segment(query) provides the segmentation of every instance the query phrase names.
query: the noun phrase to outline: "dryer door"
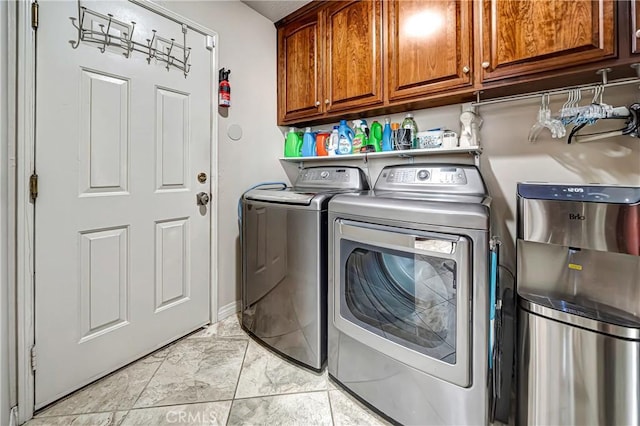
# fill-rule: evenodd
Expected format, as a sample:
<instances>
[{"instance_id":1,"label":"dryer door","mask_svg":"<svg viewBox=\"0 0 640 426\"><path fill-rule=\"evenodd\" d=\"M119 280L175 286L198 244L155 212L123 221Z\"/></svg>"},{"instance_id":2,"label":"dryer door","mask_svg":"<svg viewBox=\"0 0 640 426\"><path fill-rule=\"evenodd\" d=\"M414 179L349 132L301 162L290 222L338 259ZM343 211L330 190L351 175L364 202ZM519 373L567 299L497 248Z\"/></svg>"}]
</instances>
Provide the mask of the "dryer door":
<instances>
[{"instance_id":1,"label":"dryer door","mask_svg":"<svg viewBox=\"0 0 640 426\"><path fill-rule=\"evenodd\" d=\"M424 232L338 219L334 228L334 266L333 322L338 329L364 344L416 369L460 386L468 387L471 383L470 353L471 331L470 325L471 295L471 241L463 236Z\"/></svg>"}]
</instances>

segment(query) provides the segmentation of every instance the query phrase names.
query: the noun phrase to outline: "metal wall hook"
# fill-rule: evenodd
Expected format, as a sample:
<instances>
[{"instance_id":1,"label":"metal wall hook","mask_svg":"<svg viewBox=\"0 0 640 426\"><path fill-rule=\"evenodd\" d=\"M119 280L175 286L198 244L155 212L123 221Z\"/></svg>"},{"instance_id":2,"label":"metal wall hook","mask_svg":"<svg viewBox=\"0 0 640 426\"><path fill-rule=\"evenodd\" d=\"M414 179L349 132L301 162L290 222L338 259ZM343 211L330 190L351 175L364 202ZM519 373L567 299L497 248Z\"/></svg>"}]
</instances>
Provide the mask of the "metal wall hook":
<instances>
[{"instance_id":1,"label":"metal wall hook","mask_svg":"<svg viewBox=\"0 0 640 426\"><path fill-rule=\"evenodd\" d=\"M132 20L129 24L115 18L111 13L104 15L82 6L78 0L78 17L70 17L72 25L77 30L77 40L68 41L75 50L81 42L95 45L103 53L110 47L122 50L122 54L127 58L135 51L145 54L148 64L154 58L159 62L164 63L168 72L172 67L181 70L186 78L192 66L189 62L191 54L191 48L186 46L187 26L183 24L181 30L183 35L184 45L177 44L174 38L168 40L158 36L156 30L152 30L152 37L146 39L146 44L135 41L134 36L136 22ZM91 15L91 25L85 29L86 15Z\"/></svg>"}]
</instances>

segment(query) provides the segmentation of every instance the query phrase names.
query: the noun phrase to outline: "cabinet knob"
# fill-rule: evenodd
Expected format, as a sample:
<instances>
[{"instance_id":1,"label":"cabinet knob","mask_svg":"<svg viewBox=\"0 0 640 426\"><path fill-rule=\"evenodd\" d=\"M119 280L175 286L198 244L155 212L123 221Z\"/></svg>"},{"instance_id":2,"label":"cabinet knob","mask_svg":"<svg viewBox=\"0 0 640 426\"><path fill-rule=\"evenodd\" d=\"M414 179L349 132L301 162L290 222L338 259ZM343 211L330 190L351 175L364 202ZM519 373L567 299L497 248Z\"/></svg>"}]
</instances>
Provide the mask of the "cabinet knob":
<instances>
[{"instance_id":1,"label":"cabinet knob","mask_svg":"<svg viewBox=\"0 0 640 426\"><path fill-rule=\"evenodd\" d=\"M325 99L325 103L327 106L330 102L329 99Z\"/></svg>"},{"instance_id":2,"label":"cabinet knob","mask_svg":"<svg viewBox=\"0 0 640 426\"><path fill-rule=\"evenodd\" d=\"M640 29L638 29L635 34L636 38L640 39Z\"/></svg>"},{"instance_id":3,"label":"cabinet knob","mask_svg":"<svg viewBox=\"0 0 640 426\"><path fill-rule=\"evenodd\" d=\"M320 101L316 101L315 104L315 106L320 106Z\"/></svg>"},{"instance_id":4,"label":"cabinet knob","mask_svg":"<svg viewBox=\"0 0 640 426\"><path fill-rule=\"evenodd\" d=\"M464 74L468 74L470 72L470 68L468 66L464 66L462 69L462 70Z\"/></svg>"},{"instance_id":5,"label":"cabinet knob","mask_svg":"<svg viewBox=\"0 0 640 426\"><path fill-rule=\"evenodd\" d=\"M487 61L484 62L483 61L481 65L483 69L488 69L490 65L491 64Z\"/></svg>"}]
</instances>

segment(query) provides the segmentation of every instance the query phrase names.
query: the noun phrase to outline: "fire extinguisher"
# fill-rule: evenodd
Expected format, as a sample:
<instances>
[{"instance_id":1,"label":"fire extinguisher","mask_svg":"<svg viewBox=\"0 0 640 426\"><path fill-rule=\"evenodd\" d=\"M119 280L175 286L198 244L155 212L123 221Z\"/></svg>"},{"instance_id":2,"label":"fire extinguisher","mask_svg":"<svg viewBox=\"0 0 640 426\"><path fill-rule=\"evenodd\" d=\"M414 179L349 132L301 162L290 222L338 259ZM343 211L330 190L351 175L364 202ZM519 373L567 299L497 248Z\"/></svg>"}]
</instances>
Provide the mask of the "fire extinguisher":
<instances>
[{"instance_id":1,"label":"fire extinguisher","mask_svg":"<svg viewBox=\"0 0 640 426\"><path fill-rule=\"evenodd\" d=\"M231 90L230 85L228 79L231 71L224 68L219 70L219 107L229 107L231 103Z\"/></svg>"}]
</instances>

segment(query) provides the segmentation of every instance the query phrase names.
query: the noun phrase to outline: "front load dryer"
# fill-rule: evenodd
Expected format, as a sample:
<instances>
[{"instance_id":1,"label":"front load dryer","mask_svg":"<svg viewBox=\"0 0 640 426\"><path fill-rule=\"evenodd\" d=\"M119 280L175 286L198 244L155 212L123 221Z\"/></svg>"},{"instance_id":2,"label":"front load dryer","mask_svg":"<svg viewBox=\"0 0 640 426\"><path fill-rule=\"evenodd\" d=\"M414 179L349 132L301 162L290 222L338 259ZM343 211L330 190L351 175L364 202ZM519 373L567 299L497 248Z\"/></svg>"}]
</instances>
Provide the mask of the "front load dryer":
<instances>
[{"instance_id":1,"label":"front load dryer","mask_svg":"<svg viewBox=\"0 0 640 426\"><path fill-rule=\"evenodd\" d=\"M403 424L440 425L484 425L488 424L489 257L490 199L478 169L473 165L413 165L387 166L381 173L372 192L338 195L329 202L329 254L328 367L330 376L369 405L388 417Z\"/></svg>"}]
</instances>

